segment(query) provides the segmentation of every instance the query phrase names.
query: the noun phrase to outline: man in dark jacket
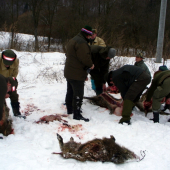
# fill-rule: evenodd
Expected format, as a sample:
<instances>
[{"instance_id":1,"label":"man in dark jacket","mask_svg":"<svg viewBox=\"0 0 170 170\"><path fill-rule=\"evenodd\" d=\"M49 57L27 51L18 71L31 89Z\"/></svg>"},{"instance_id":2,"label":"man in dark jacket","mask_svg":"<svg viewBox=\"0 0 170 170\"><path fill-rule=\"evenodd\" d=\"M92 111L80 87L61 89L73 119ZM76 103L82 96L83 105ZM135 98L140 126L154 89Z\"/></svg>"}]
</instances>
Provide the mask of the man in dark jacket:
<instances>
[{"instance_id":1,"label":"man in dark jacket","mask_svg":"<svg viewBox=\"0 0 170 170\"><path fill-rule=\"evenodd\" d=\"M161 102L164 97L170 98L170 70L163 71L159 70L160 71L155 72L154 77L151 84L150 88L148 89L146 99L144 103L144 106L147 107L152 104L153 115L153 119L154 123L159 123L159 114L161 110ZM152 97L152 101L151 103L151 99Z\"/></svg>"},{"instance_id":2,"label":"man in dark jacket","mask_svg":"<svg viewBox=\"0 0 170 170\"><path fill-rule=\"evenodd\" d=\"M91 59L91 52L90 48L88 44L90 37L91 39L92 32L92 28L89 26L85 26L85 27L81 29L81 32L69 41L66 50L66 61L64 71L64 75L67 81L67 91L65 100L67 109L67 113L70 114L74 113L73 118L73 119L80 120L89 121L89 119L84 118L81 114L81 108L83 99L84 91L84 83L87 77L87 69L89 68L93 70L94 66Z\"/></svg>"},{"instance_id":3,"label":"man in dark jacket","mask_svg":"<svg viewBox=\"0 0 170 170\"><path fill-rule=\"evenodd\" d=\"M114 82L114 84L119 90L124 101L123 106L122 117L119 122L119 123L123 124L124 122L130 124L130 117L132 110L133 106L135 105L134 102L138 101L143 91L149 83L150 81L150 76L146 73L140 68L132 65L126 65L114 71L112 71L105 75L105 79L107 80L109 86L113 85Z\"/></svg>"},{"instance_id":4,"label":"man in dark jacket","mask_svg":"<svg viewBox=\"0 0 170 170\"><path fill-rule=\"evenodd\" d=\"M91 45L91 53L93 64L95 65L94 69L90 71L92 87L96 87L92 89L96 92L96 95L98 95L102 93L106 88L105 84L106 82L104 78L104 75L108 73L109 69L109 65L110 61L111 58L115 57L115 53L116 53L115 49L110 47L103 47L96 45ZM93 84L94 82L94 86Z\"/></svg>"}]
</instances>

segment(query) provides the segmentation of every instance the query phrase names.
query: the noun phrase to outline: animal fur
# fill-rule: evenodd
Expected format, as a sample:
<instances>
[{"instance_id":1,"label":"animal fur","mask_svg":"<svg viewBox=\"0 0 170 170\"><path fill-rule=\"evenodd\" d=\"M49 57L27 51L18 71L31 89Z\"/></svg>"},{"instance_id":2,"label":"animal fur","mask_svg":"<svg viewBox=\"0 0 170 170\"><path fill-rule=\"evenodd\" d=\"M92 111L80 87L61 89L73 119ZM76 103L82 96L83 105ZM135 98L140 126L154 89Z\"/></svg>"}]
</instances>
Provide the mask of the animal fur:
<instances>
[{"instance_id":1,"label":"animal fur","mask_svg":"<svg viewBox=\"0 0 170 170\"><path fill-rule=\"evenodd\" d=\"M0 133L1 133L5 136L7 136L12 133L13 133L12 125L12 121L13 120L9 119L9 109L6 104L5 102L3 109L3 114L2 118L3 122L4 122L2 126L0 126Z\"/></svg>"},{"instance_id":2,"label":"animal fur","mask_svg":"<svg viewBox=\"0 0 170 170\"><path fill-rule=\"evenodd\" d=\"M89 141L83 144L75 142L73 138L74 137L71 137L69 142L65 143L63 143L63 139L58 133L57 135L58 141L62 152L56 154L60 154L62 157L66 159L71 158L84 162L85 161L92 161L97 162L95 161L108 162L112 162L116 164L119 164L124 163L128 160L139 159L139 157L131 151L130 150L115 143L115 139L111 134L110 138L96 139Z\"/></svg>"},{"instance_id":3,"label":"animal fur","mask_svg":"<svg viewBox=\"0 0 170 170\"><path fill-rule=\"evenodd\" d=\"M91 104L98 105L98 106L106 108L110 110L110 114L113 114L116 108L121 106L122 100L123 99L117 99L107 93L103 93L97 96L89 97L84 97L84 99L88 99Z\"/></svg>"}]
</instances>

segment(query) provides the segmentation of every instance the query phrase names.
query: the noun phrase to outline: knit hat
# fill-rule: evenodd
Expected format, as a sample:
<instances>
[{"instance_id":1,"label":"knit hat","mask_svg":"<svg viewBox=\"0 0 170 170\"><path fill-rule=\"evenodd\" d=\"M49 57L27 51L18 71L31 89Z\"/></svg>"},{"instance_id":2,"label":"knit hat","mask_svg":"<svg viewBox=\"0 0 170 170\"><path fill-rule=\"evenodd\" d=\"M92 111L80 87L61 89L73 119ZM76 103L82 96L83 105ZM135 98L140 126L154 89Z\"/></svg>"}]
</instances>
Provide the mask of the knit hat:
<instances>
[{"instance_id":1,"label":"knit hat","mask_svg":"<svg viewBox=\"0 0 170 170\"><path fill-rule=\"evenodd\" d=\"M11 50L6 50L2 52L2 56L3 62L5 65L12 65L16 58L16 54Z\"/></svg>"},{"instance_id":2,"label":"knit hat","mask_svg":"<svg viewBox=\"0 0 170 170\"><path fill-rule=\"evenodd\" d=\"M8 77L8 81L10 82L12 90L11 89L12 93L14 91L16 91L18 84L18 82L16 78L14 77Z\"/></svg>"},{"instance_id":3,"label":"knit hat","mask_svg":"<svg viewBox=\"0 0 170 170\"><path fill-rule=\"evenodd\" d=\"M116 53L116 50L114 48L110 48L108 54L109 59L110 58L114 58Z\"/></svg>"},{"instance_id":4,"label":"knit hat","mask_svg":"<svg viewBox=\"0 0 170 170\"><path fill-rule=\"evenodd\" d=\"M95 34L97 34L97 29L92 29L92 33Z\"/></svg>"},{"instance_id":5,"label":"knit hat","mask_svg":"<svg viewBox=\"0 0 170 170\"><path fill-rule=\"evenodd\" d=\"M81 31L88 35L92 35L93 34L92 31L92 27L91 27L87 25L85 27L81 29Z\"/></svg>"},{"instance_id":6,"label":"knit hat","mask_svg":"<svg viewBox=\"0 0 170 170\"><path fill-rule=\"evenodd\" d=\"M143 57L143 53L141 52L139 53L137 53L136 57L140 57L144 59L146 58Z\"/></svg>"},{"instance_id":7,"label":"knit hat","mask_svg":"<svg viewBox=\"0 0 170 170\"><path fill-rule=\"evenodd\" d=\"M159 67L159 71L164 71L168 70L168 69L166 65L161 66Z\"/></svg>"}]
</instances>

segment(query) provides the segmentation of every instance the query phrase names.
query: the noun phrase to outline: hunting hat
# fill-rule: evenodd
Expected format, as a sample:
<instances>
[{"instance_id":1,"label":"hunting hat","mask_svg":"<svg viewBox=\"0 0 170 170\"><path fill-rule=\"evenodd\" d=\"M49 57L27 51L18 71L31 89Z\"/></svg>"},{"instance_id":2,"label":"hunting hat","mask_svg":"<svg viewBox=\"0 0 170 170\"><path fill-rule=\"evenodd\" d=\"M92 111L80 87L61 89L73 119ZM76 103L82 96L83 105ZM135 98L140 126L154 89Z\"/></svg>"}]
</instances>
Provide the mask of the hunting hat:
<instances>
[{"instance_id":1,"label":"hunting hat","mask_svg":"<svg viewBox=\"0 0 170 170\"><path fill-rule=\"evenodd\" d=\"M93 34L92 31L92 27L91 27L87 25L85 27L81 29L81 32L83 32L88 35L92 35Z\"/></svg>"},{"instance_id":2,"label":"hunting hat","mask_svg":"<svg viewBox=\"0 0 170 170\"><path fill-rule=\"evenodd\" d=\"M92 29L92 33L95 34L97 34L97 29Z\"/></svg>"},{"instance_id":3,"label":"hunting hat","mask_svg":"<svg viewBox=\"0 0 170 170\"><path fill-rule=\"evenodd\" d=\"M5 65L12 65L16 58L16 54L11 50L6 50L2 52L2 56L3 62Z\"/></svg>"},{"instance_id":4,"label":"hunting hat","mask_svg":"<svg viewBox=\"0 0 170 170\"><path fill-rule=\"evenodd\" d=\"M116 53L116 50L114 48L110 48L108 52L108 57L110 58L114 58Z\"/></svg>"},{"instance_id":5,"label":"hunting hat","mask_svg":"<svg viewBox=\"0 0 170 170\"><path fill-rule=\"evenodd\" d=\"M10 82L12 90L11 89L12 93L14 91L16 91L18 84L18 82L16 78L14 77L8 77L8 81Z\"/></svg>"},{"instance_id":6,"label":"hunting hat","mask_svg":"<svg viewBox=\"0 0 170 170\"><path fill-rule=\"evenodd\" d=\"M146 59L143 57L143 53L139 52L141 53L137 53L136 57L141 57L139 58Z\"/></svg>"},{"instance_id":7,"label":"hunting hat","mask_svg":"<svg viewBox=\"0 0 170 170\"><path fill-rule=\"evenodd\" d=\"M159 67L159 71L164 71L168 70L168 69L166 65L161 66Z\"/></svg>"}]
</instances>

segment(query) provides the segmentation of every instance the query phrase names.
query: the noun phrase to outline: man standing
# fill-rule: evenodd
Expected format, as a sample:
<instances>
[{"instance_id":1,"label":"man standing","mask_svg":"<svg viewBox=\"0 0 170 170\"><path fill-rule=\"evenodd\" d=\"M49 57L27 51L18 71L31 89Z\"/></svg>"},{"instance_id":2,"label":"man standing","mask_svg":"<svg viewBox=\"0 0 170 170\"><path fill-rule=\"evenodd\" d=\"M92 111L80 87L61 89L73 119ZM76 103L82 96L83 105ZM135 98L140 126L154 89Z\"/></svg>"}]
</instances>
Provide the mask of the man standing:
<instances>
[{"instance_id":1,"label":"man standing","mask_svg":"<svg viewBox=\"0 0 170 170\"><path fill-rule=\"evenodd\" d=\"M83 99L84 91L84 83L87 77L87 69L92 69L95 67L94 66L91 59L91 52L90 48L88 44L92 34L92 29L90 26L86 26L80 30L82 31L74 37L68 42L66 50L66 61L64 71L64 75L67 81L67 91L65 100L67 109L67 113L70 114L74 113L73 118L74 119L79 120L83 120L87 122L90 120L86 118L84 118L81 114L81 108Z\"/></svg>"},{"instance_id":2,"label":"man standing","mask_svg":"<svg viewBox=\"0 0 170 170\"><path fill-rule=\"evenodd\" d=\"M138 53L136 56L136 61L134 65L139 67L143 69L148 75L150 75L151 78L151 74L148 67L147 66L144 62L143 59L146 59L144 58L142 53Z\"/></svg>"},{"instance_id":3,"label":"man standing","mask_svg":"<svg viewBox=\"0 0 170 170\"><path fill-rule=\"evenodd\" d=\"M19 59L17 59L17 57L15 53L11 50L6 50L1 53L0 64L0 74L4 76L5 77L14 77L16 78L18 74L19 63ZM12 108L14 115L15 116L25 118L25 116L22 116L19 110L20 106L20 104L18 100L19 98L19 94L18 96L17 91L16 91L12 93L10 92L9 92L11 103Z\"/></svg>"},{"instance_id":4,"label":"man standing","mask_svg":"<svg viewBox=\"0 0 170 170\"><path fill-rule=\"evenodd\" d=\"M92 29L92 34L93 32L91 39L90 38L90 43L88 44L92 45L96 45L104 47L106 47L106 45L103 39L97 36L97 29Z\"/></svg>"},{"instance_id":5,"label":"man standing","mask_svg":"<svg viewBox=\"0 0 170 170\"><path fill-rule=\"evenodd\" d=\"M96 93L96 95L97 95L101 94L105 89L106 91L106 86L105 84L106 82L103 76L109 72L109 67L110 59L115 57L116 50L113 48L106 46L108 47L104 47L96 45L92 45L90 46L91 50L91 54L93 63L95 65L94 69L90 71L91 78L92 88Z\"/></svg>"},{"instance_id":6,"label":"man standing","mask_svg":"<svg viewBox=\"0 0 170 170\"><path fill-rule=\"evenodd\" d=\"M138 101L142 93L150 81L150 76L146 73L140 68L132 65L126 65L114 71L112 71L105 75L105 79L106 79L109 86L111 86L114 84L119 90L123 99L123 106L122 117L119 122L119 123L123 124L124 123L130 124L130 116L135 102Z\"/></svg>"}]
</instances>

